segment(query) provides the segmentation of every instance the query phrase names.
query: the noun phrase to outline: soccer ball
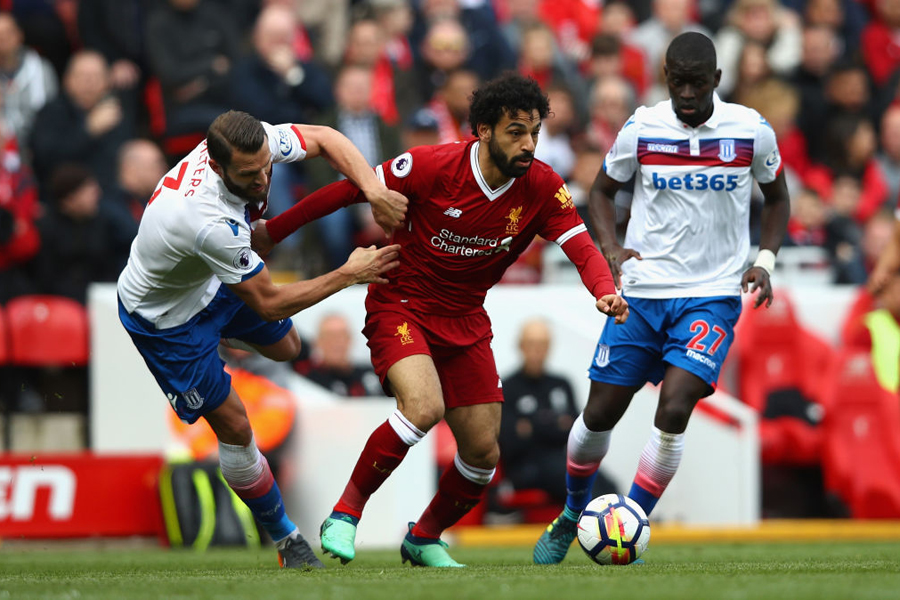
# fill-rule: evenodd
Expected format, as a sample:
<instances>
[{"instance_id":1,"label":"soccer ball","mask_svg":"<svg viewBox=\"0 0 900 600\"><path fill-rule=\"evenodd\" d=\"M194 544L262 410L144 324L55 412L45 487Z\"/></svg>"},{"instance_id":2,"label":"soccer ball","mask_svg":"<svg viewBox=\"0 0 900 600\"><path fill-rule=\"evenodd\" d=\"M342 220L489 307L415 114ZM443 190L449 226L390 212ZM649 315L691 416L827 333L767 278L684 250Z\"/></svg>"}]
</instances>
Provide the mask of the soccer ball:
<instances>
[{"instance_id":1,"label":"soccer ball","mask_svg":"<svg viewBox=\"0 0 900 600\"><path fill-rule=\"evenodd\" d=\"M615 564L624 565L636 561L646 549L650 539L650 528L648 519L644 511L634 500L620 494L606 494L593 499L586 507L579 517L577 528L577 535L579 543L590 559L602 565Z\"/></svg>"}]
</instances>

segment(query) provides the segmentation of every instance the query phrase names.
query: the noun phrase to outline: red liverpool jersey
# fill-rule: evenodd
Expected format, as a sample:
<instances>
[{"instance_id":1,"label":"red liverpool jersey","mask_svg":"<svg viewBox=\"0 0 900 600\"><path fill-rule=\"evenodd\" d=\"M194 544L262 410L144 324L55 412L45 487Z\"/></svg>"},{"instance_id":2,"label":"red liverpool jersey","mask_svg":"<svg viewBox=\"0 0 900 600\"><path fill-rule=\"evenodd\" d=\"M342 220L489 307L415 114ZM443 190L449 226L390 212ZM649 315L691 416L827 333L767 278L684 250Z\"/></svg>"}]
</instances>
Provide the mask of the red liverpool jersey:
<instances>
[{"instance_id":1,"label":"red liverpool jersey","mask_svg":"<svg viewBox=\"0 0 900 600\"><path fill-rule=\"evenodd\" d=\"M576 210L563 180L545 163L535 160L524 176L512 180L493 191L484 180L478 161L478 142L416 147L376 168L388 187L406 195L410 203L406 222L401 230L395 232L391 241L402 245L400 266L389 274L390 284L369 286L369 300L381 303L402 303L412 309L432 314L461 315L481 310L487 290L500 280L504 272L528 246L536 235L561 245L586 229Z\"/></svg>"}]
</instances>

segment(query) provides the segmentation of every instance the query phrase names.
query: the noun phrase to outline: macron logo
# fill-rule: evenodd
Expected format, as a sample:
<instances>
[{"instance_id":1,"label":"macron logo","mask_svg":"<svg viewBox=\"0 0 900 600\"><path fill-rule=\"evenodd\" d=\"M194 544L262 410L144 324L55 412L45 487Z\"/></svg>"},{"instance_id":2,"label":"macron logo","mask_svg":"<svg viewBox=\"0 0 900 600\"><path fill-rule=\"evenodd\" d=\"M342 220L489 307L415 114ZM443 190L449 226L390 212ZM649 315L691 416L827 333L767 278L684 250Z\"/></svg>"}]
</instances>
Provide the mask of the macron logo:
<instances>
[{"instance_id":1,"label":"macron logo","mask_svg":"<svg viewBox=\"0 0 900 600\"><path fill-rule=\"evenodd\" d=\"M647 147L648 152L667 153L675 154L678 153L678 146L673 144L649 143L648 142Z\"/></svg>"},{"instance_id":2,"label":"macron logo","mask_svg":"<svg viewBox=\"0 0 900 600\"><path fill-rule=\"evenodd\" d=\"M459 218L462 214L462 210L458 209L452 207L448 209L442 214L444 214L453 218Z\"/></svg>"}]
</instances>

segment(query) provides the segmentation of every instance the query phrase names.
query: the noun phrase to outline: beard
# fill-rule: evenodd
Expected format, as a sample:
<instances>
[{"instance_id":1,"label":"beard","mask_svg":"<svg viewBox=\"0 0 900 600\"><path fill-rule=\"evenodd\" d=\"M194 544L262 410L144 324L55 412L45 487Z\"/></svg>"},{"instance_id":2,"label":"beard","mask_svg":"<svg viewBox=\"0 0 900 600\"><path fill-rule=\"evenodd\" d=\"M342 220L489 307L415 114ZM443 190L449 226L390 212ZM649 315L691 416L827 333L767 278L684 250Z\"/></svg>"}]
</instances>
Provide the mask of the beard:
<instances>
[{"instance_id":1,"label":"beard","mask_svg":"<svg viewBox=\"0 0 900 600\"><path fill-rule=\"evenodd\" d=\"M524 167L514 164L518 160L533 160L533 154L525 153L511 158L507 157L493 136L488 145L490 157L499 170L505 177L516 178L520 177L526 174L531 165L531 163Z\"/></svg>"},{"instance_id":2,"label":"beard","mask_svg":"<svg viewBox=\"0 0 900 600\"><path fill-rule=\"evenodd\" d=\"M226 188L229 192L250 203L262 204L266 203L271 183L271 177L272 171L271 167L268 173L269 185L266 185L263 190L257 193L252 193L246 188L240 186L229 177L226 171L222 177L223 182Z\"/></svg>"}]
</instances>

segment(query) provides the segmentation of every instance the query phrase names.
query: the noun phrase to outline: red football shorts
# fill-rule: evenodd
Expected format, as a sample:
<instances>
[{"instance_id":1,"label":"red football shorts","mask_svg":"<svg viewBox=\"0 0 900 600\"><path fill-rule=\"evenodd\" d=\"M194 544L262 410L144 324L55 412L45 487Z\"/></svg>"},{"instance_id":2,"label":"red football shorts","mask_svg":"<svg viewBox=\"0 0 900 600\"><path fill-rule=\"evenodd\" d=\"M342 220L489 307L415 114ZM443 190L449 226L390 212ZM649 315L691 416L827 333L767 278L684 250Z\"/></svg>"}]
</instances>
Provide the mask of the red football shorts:
<instances>
[{"instance_id":1,"label":"red football shorts","mask_svg":"<svg viewBox=\"0 0 900 600\"><path fill-rule=\"evenodd\" d=\"M416 315L411 312L398 310L393 306L389 309L369 311L363 333L367 337L374 369L380 378L386 394L393 395L385 376L390 367L403 358L419 354L431 355L437 370L442 388L446 408L503 401L502 389L491 346L492 334L490 320L485 312L458 317L430 315Z\"/></svg>"}]
</instances>

